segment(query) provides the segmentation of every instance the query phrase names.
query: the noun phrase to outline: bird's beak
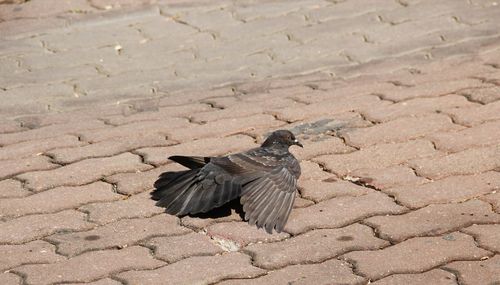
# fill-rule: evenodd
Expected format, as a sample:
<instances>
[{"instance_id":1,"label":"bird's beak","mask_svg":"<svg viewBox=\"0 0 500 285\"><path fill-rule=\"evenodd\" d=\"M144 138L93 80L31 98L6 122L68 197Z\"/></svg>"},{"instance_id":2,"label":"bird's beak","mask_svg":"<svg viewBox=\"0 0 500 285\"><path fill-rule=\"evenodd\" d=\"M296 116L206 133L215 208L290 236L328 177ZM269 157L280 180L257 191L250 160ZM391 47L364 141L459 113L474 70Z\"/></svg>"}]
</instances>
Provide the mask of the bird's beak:
<instances>
[{"instance_id":1,"label":"bird's beak","mask_svg":"<svg viewBox=\"0 0 500 285\"><path fill-rule=\"evenodd\" d=\"M303 146L296 138L294 141L294 144L303 148Z\"/></svg>"}]
</instances>

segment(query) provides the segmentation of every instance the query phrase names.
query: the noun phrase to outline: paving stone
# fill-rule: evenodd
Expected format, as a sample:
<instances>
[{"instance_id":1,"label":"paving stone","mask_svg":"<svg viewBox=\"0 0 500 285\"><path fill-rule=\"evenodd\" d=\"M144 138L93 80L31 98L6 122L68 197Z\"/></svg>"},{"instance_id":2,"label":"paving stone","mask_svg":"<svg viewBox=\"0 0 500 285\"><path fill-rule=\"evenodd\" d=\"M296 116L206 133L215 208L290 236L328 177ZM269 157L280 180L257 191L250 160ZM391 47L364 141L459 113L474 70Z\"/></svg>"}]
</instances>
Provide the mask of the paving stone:
<instances>
[{"instance_id":1,"label":"paving stone","mask_svg":"<svg viewBox=\"0 0 500 285\"><path fill-rule=\"evenodd\" d=\"M227 207L223 207L219 209L222 209L221 213L215 217L197 216L185 216L181 218L181 224L186 227L198 230L204 230L211 225L218 223L225 222L239 222L243 220L239 213L234 209Z\"/></svg>"},{"instance_id":2,"label":"paving stone","mask_svg":"<svg viewBox=\"0 0 500 285\"><path fill-rule=\"evenodd\" d=\"M500 121L492 121L494 122L489 122L469 128L452 132L429 134L428 138L434 142L437 148L437 149L449 152L456 152L478 147L484 147L486 146L500 144Z\"/></svg>"},{"instance_id":3,"label":"paving stone","mask_svg":"<svg viewBox=\"0 0 500 285\"><path fill-rule=\"evenodd\" d=\"M189 104L193 103L197 103L207 98L227 96L233 96L234 94L231 88L219 88L217 89L213 89L191 90L169 94L161 98L159 104L161 107L166 106L175 106Z\"/></svg>"},{"instance_id":4,"label":"paving stone","mask_svg":"<svg viewBox=\"0 0 500 285\"><path fill-rule=\"evenodd\" d=\"M5 273L0 273L0 282L1 284L12 285L18 285L22 284L22 279L21 277L17 275L12 273L4 272Z\"/></svg>"},{"instance_id":5,"label":"paving stone","mask_svg":"<svg viewBox=\"0 0 500 285\"><path fill-rule=\"evenodd\" d=\"M300 161L301 171L302 173L300 178L297 183L301 183L305 181L312 180L322 180L333 181L338 179L336 176L328 172L324 171L323 170L317 163L311 161L304 160Z\"/></svg>"},{"instance_id":6,"label":"paving stone","mask_svg":"<svg viewBox=\"0 0 500 285\"><path fill-rule=\"evenodd\" d=\"M344 176L352 171L364 168L369 168L378 169L383 168L404 162L411 159L416 158L430 156L436 153L431 143L427 141L418 140L401 143L395 143L374 145L352 153L344 154L325 155L314 158L313 161L324 164L328 169L339 175Z\"/></svg>"},{"instance_id":7,"label":"paving stone","mask_svg":"<svg viewBox=\"0 0 500 285\"><path fill-rule=\"evenodd\" d=\"M405 208L400 206L395 203L387 196L378 192L375 192L357 197L349 197L351 196L340 197L324 201L309 207L296 209L292 211L286 226L285 231L294 235L305 232L312 229L319 228L336 228L341 227L365 218L371 216L389 214L400 214L405 212Z\"/></svg>"},{"instance_id":8,"label":"paving stone","mask_svg":"<svg viewBox=\"0 0 500 285\"><path fill-rule=\"evenodd\" d=\"M341 136L344 137L348 145L359 147L366 147L375 144L397 142L402 142L420 137L437 132L444 131L460 130L463 127L453 124L449 117L441 114L433 114L425 117L407 118L400 118L384 123L372 126L373 127L354 129L341 131ZM393 130L399 130L396 132Z\"/></svg>"},{"instance_id":9,"label":"paving stone","mask_svg":"<svg viewBox=\"0 0 500 285\"><path fill-rule=\"evenodd\" d=\"M41 238L52 234L59 231L85 230L93 227L93 224L85 221L85 214L72 210L67 210L52 214L29 215L0 223L0 244L18 244Z\"/></svg>"},{"instance_id":10,"label":"paving stone","mask_svg":"<svg viewBox=\"0 0 500 285\"><path fill-rule=\"evenodd\" d=\"M388 189L384 192L394 195L398 201L407 206L413 208L419 208L431 204L438 203L461 202L490 193L498 188L500 184L500 172L487 172L476 175L460 176L452 176L439 180L415 186L405 186Z\"/></svg>"},{"instance_id":11,"label":"paving stone","mask_svg":"<svg viewBox=\"0 0 500 285\"><path fill-rule=\"evenodd\" d=\"M416 176L413 170L407 167L401 165L397 165L386 168L381 169L365 168L359 169L351 172L350 176L364 184L374 187L377 189L386 189L394 187L409 185L419 185L428 181L424 178Z\"/></svg>"},{"instance_id":12,"label":"paving stone","mask_svg":"<svg viewBox=\"0 0 500 285\"><path fill-rule=\"evenodd\" d=\"M166 140L164 136L156 134L146 134L139 136L132 136L122 137L118 140L107 140L78 147L64 148L59 148L46 153L54 159L54 160L60 163L66 164L85 159L92 158L110 156L133 150L138 148L147 147L164 146L173 144L174 142Z\"/></svg>"},{"instance_id":13,"label":"paving stone","mask_svg":"<svg viewBox=\"0 0 500 285\"><path fill-rule=\"evenodd\" d=\"M20 123L15 121L5 119L1 119L0 117L0 133L9 133L23 131L27 129L23 127L22 127Z\"/></svg>"},{"instance_id":14,"label":"paving stone","mask_svg":"<svg viewBox=\"0 0 500 285\"><path fill-rule=\"evenodd\" d=\"M21 179L26 181L26 187L36 191L40 191L59 186L76 186L89 183L100 179L105 176L121 172L131 172L148 170L152 166L142 164L139 156L129 153L126 153L111 157L88 159L64 166L54 170L31 172L17 176ZM79 176L74 176L76 172Z\"/></svg>"},{"instance_id":15,"label":"paving stone","mask_svg":"<svg viewBox=\"0 0 500 285\"><path fill-rule=\"evenodd\" d=\"M51 213L66 209L74 208L84 204L95 202L102 202L120 199L122 196L112 192L112 185L99 181L94 183L82 186L72 187L60 187L49 190L22 198L0 199L0 217L8 217L10 218L32 214L47 213Z\"/></svg>"},{"instance_id":16,"label":"paving stone","mask_svg":"<svg viewBox=\"0 0 500 285\"><path fill-rule=\"evenodd\" d=\"M293 264L317 263L334 257L349 251L368 249L372 250L387 246L388 242L374 237L371 229L363 225L355 224L339 229L324 229L314 230L281 242L258 244L248 245L244 250L253 256L254 264L262 268L271 269L278 269Z\"/></svg>"},{"instance_id":17,"label":"paving stone","mask_svg":"<svg viewBox=\"0 0 500 285\"><path fill-rule=\"evenodd\" d=\"M500 191L497 191L495 190L490 193L492 194L485 195L479 198L480 199L487 202L491 204L494 211L498 213L500 213Z\"/></svg>"},{"instance_id":18,"label":"paving stone","mask_svg":"<svg viewBox=\"0 0 500 285\"><path fill-rule=\"evenodd\" d=\"M472 224L493 223L500 223L500 215L493 212L489 204L478 200L470 200L463 203L453 204L431 205L402 215L388 216L377 216L366 219L365 222L376 228L380 237L390 240L394 242L399 242L406 239L417 236L432 236L456 230Z\"/></svg>"},{"instance_id":19,"label":"paving stone","mask_svg":"<svg viewBox=\"0 0 500 285\"><path fill-rule=\"evenodd\" d=\"M1 180L0 183L0 198L14 198L23 197L28 195L32 193L28 191L23 188L21 182L11 179L7 179L5 180Z\"/></svg>"},{"instance_id":20,"label":"paving stone","mask_svg":"<svg viewBox=\"0 0 500 285\"><path fill-rule=\"evenodd\" d=\"M85 144L84 142L80 142L76 136L64 135L63 136L33 141L27 141L9 145L5 146L0 149L0 160L5 159L12 159L25 157L37 155L56 148L73 147L80 146Z\"/></svg>"},{"instance_id":21,"label":"paving stone","mask_svg":"<svg viewBox=\"0 0 500 285\"><path fill-rule=\"evenodd\" d=\"M113 139L120 137L137 136L141 136L155 134L169 135L172 132L174 132L178 129L185 129L190 125L186 119L178 118L171 118L165 121L146 121L138 122L117 126L109 129L81 131L79 133L82 140L93 143Z\"/></svg>"},{"instance_id":22,"label":"paving stone","mask_svg":"<svg viewBox=\"0 0 500 285\"><path fill-rule=\"evenodd\" d=\"M401 274L395 274L371 283L375 285L397 285L402 284L415 285L424 284L447 285L457 285L456 278L452 273L442 270L438 269L434 269L423 273Z\"/></svg>"},{"instance_id":23,"label":"paving stone","mask_svg":"<svg viewBox=\"0 0 500 285\"><path fill-rule=\"evenodd\" d=\"M165 237L156 237L151 239L146 242L147 246L154 248L154 256L169 263L173 263L186 258L194 256L211 256L225 252L221 247L217 246L215 242L207 235L193 232L185 235Z\"/></svg>"},{"instance_id":24,"label":"paving stone","mask_svg":"<svg viewBox=\"0 0 500 285\"><path fill-rule=\"evenodd\" d=\"M122 271L135 269L136 270L153 269L165 263L155 259L149 254L149 250L142 247L135 246L119 250L104 250L85 253L76 257L57 263L47 264L26 265L16 268L16 272L19 272L27 276L26 281L30 284L50 284L58 282L68 283L71 282L88 282L96 279L105 277L112 273Z\"/></svg>"},{"instance_id":25,"label":"paving stone","mask_svg":"<svg viewBox=\"0 0 500 285\"><path fill-rule=\"evenodd\" d=\"M0 262L0 270L4 271L28 263L53 263L60 262L66 258L55 253L55 246L44 241L37 240L35 241L20 245L0 245L0 254L2 255L2 259Z\"/></svg>"},{"instance_id":26,"label":"paving stone","mask_svg":"<svg viewBox=\"0 0 500 285\"><path fill-rule=\"evenodd\" d=\"M18 159L5 160L1 161L2 163L2 167L0 170L0 179L8 178L18 174L32 171L53 169L58 167L58 165L51 163L49 158L45 156L35 156L31 157Z\"/></svg>"},{"instance_id":27,"label":"paving stone","mask_svg":"<svg viewBox=\"0 0 500 285\"><path fill-rule=\"evenodd\" d=\"M265 273L265 271L256 267L252 266L250 257L241 253L229 253L217 256L207 256L193 257L179 261L179 262L150 271L131 271L118 274L119 279L124 280L130 284L142 284L146 285L153 284L204 284L215 283L224 279L233 278L251 278ZM183 272L183 274L176 274L179 272ZM210 267L205 265L210 264Z\"/></svg>"},{"instance_id":28,"label":"paving stone","mask_svg":"<svg viewBox=\"0 0 500 285\"><path fill-rule=\"evenodd\" d=\"M467 89L460 92L460 94L465 96L469 98L471 100L480 102L484 104L488 104L498 100L500 99L500 86L491 86L493 87Z\"/></svg>"},{"instance_id":29,"label":"paving stone","mask_svg":"<svg viewBox=\"0 0 500 285\"><path fill-rule=\"evenodd\" d=\"M310 206L314 204L314 202L310 200L306 199L296 196L294 201L293 208L302 208Z\"/></svg>"},{"instance_id":30,"label":"paving stone","mask_svg":"<svg viewBox=\"0 0 500 285\"><path fill-rule=\"evenodd\" d=\"M360 111L368 120L379 122L386 122L400 117L415 116L420 116L453 108L461 108L465 107L476 106L476 104L470 102L462 96L456 95L447 95L445 96L430 98L417 98L389 105L380 106L364 109Z\"/></svg>"},{"instance_id":31,"label":"paving stone","mask_svg":"<svg viewBox=\"0 0 500 285\"><path fill-rule=\"evenodd\" d=\"M500 235L500 224L496 223L497 224L487 224L479 225L475 224L469 227L462 230L463 232L474 236L478 244L482 247L500 254L500 246L498 242Z\"/></svg>"},{"instance_id":32,"label":"paving stone","mask_svg":"<svg viewBox=\"0 0 500 285\"><path fill-rule=\"evenodd\" d=\"M500 269L500 254L493 257L483 261L458 261L448 264L444 266L445 269L450 270L454 272L458 275L459 284L469 285L476 284L496 284L500 281L500 277L498 273Z\"/></svg>"},{"instance_id":33,"label":"paving stone","mask_svg":"<svg viewBox=\"0 0 500 285\"><path fill-rule=\"evenodd\" d=\"M491 256L490 252L476 247L472 237L464 234L455 232L439 237L419 237L410 239L403 242L380 250L372 251L358 251L345 254L343 258L356 264L357 271L373 281L389 275L400 273L415 273L425 271L444 264L457 260L478 260L486 256Z\"/></svg>"},{"instance_id":34,"label":"paving stone","mask_svg":"<svg viewBox=\"0 0 500 285\"><path fill-rule=\"evenodd\" d=\"M100 129L106 129L110 127L105 125L102 121L94 120L84 120L86 121L75 122L63 124L59 124L47 126L35 129L28 130L21 132L12 133L4 134L0 137L0 145L4 145L16 143L25 141L34 140L38 140L47 138L58 137L67 134L76 134L81 131L85 130Z\"/></svg>"},{"instance_id":35,"label":"paving stone","mask_svg":"<svg viewBox=\"0 0 500 285\"><path fill-rule=\"evenodd\" d=\"M239 248L251 243L274 242L282 240L288 238L290 235L286 233L279 233L273 232L273 234L269 234L262 229L258 229L254 226L250 225L245 222L225 222L223 223L217 223L208 227L207 230L207 235L213 239L217 241L227 241L235 245Z\"/></svg>"},{"instance_id":36,"label":"paving stone","mask_svg":"<svg viewBox=\"0 0 500 285\"><path fill-rule=\"evenodd\" d=\"M101 279L97 281L86 283L67 283L65 284L78 285L82 285L86 284L93 285L118 285L123 284L115 280L108 278L104 278L106 279Z\"/></svg>"},{"instance_id":37,"label":"paving stone","mask_svg":"<svg viewBox=\"0 0 500 285\"><path fill-rule=\"evenodd\" d=\"M480 124L486 121L492 121L500 119L500 100L495 102L491 103L472 108L463 108L447 110L445 112L449 114L454 118L457 123L469 126L472 126Z\"/></svg>"},{"instance_id":38,"label":"paving stone","mask_svg":"<svg viewBox=\"0 0 500 285\"><path fill-rule=\"evenodd\" d=\"M249 284L259 285L257 284L306 284L331 284L332 280L339 284L361 284L366 280L359 276L353 274L350 265L346 262L334 259L317 264L291 265L279 270L269 272L268 274L258 278L250 279L237 279L224 281L217 284L226 285Z\"/></svg>"},{"instance_id":39,"label":"paving stone","mask_svg":"<svg viewBox=\"0 0 500 285\"><path fill-rule=\"evenodd\" d=\"M339 180L341 181L333 181L333 178L329 178L322 181L310 180L303 181L299 182L299 185L301 196L307 199L309 199L315 202L319 202L333 198L345 196L359 196L367 194L374 191L374 190L365 187L359 186L350 182Z\"/></svg>"},{"instance_id":40,"label":"paving stone","mask_svg":"<svg viewBox=\"0 0 500 285\"><path fill-rule=\"evenodd\" d=\"M141 193L125 199L121 199L117 201L100 203L96 203L85 205L79 208L81 210L88 213L88 220L103 225L122 219L141 218L147 218L164 212L163 208L155 206L155 201L150 198L150 193Z\"/></svg>"},{"instance_id":41,"label":"paving stone","mask_svg":"<svg viewBox=\"0 0 500 285\"><path fill-rule=\"evenodd\" d=\"M236 135L220 138L205 138L197 140L192 140L176 145L164 147L145 148L139 149L136 152L144 156L147 163L150 163L154 165L160 165L169 162L168 156L175 155L187 155L194 156L198 155L207 156L222 155L237 151L243 151L257 146L254 142L253 138L245 135Z\"/></svg>"},{"instance_id":42,"label":"paving stone","mask_svg":"<svg viewBox=\"0 0 500 285\"><path fill-rule=\"evenodd\" d=\"M317 141L306 140L300 139L302 144L304 144L304 148L296 149L292 150L293 154L300 160L307 160L320 155L332 154L336 154L347 153L355 151L355 149L344 144L342 140L338 138L334 137L326 137L328 138L321 139Z\"/></svg>"},{"instance_id":43,"label":"paving stone","mask_svg":"<svg viewBox=\"0 0 500 285\"><path fill-rule=\"evenodd\" d=\"M74 256L86 251L111 248L124 248L132 245L151 236L158 235L176 235L188 232L189 230L180 226L178 219L174 216L163 214L149 218L125 219L99 227L89 231L72 233L65 233L53 235L47 238L49 241L57 243L59 253L70 256Z\"/></svg>"},{"instance_id":44,"label":"paving stone","mask_svg":"<svg viewBox=\"0 0 500 285\"><path fill-rule=\"evenodd\" d=\"M432 179L438 179L453 175L460 175L475 174L492 170L500 166L500 145L494 145L490 147L474 148L444 156L417 159L409 161L408 164L415 170L418 175Z\"/></svg>"},{"instance_id":45,"label":"paving stone","mask_svg":"<svg viewBox=\"0 0 500 285\"><path fill-rule=\"evenodd\" d=\"M206 112L201 112L195 113L190 116L193 120L193 121L203 123L211 122L223 119L231 119L252 116L256 114L263 114L267 109L254 103L240 102L239 104L233 107L228 108L224 109L219 109L209 110ZM290 103L293 104L293 101L290 100Z\"/></svg>"}]
</instances>

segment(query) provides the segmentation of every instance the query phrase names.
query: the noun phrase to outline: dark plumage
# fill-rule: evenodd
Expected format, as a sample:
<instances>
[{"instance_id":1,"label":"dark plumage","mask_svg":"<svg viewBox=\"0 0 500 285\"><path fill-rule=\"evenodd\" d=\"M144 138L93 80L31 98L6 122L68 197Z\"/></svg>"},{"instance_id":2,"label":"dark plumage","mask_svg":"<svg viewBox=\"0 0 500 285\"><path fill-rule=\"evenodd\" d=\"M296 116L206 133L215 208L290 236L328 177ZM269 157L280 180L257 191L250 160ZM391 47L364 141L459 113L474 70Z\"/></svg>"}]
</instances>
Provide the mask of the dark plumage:
<instances>
[{"instance_id":1,"label":"dark plumage","mask_svg":"<svg viewBox=\"0 0 500 285\"><path fill-rule=\"evenodd\" d=\"M251 224L256 224L258 228L264 227L270 234L274 228L278 233L282 231L286 223L294 202L297 180L301 174L299 162L288 150L291 145L302 146L290 131L280 130L272 133L261 146L244 152L221 157L200 157L172 156L168 158L190 169L183 171L162 173L154 185L156 189L152 193L152 198L157 201L158 206L165 207L167 213L180 216L188 214L202 213L221 206L226 203L239 197L245 213L245 219Z\"/></svg>"}]
</instances>

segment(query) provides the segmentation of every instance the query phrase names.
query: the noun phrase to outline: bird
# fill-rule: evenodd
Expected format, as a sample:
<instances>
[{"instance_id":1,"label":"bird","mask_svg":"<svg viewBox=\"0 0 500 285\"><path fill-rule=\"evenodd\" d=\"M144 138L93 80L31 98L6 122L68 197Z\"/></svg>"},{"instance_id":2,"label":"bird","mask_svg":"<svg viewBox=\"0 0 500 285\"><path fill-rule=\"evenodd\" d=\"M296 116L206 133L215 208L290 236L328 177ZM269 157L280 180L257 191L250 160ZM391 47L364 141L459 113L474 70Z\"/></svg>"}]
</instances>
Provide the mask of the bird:
<instances>
[{"instance_id":1,"label":"bird","mask_svg":"<svg viewBox=\"0 0 500 285\"><path fill-rule=\"evenodd\" d=\"M297 190L297 182L301 174L300 163L289 150L292 145L304 147L289 130L278 130L271 133L259 147L242 152L225 156L210 157L173 155L169 159L188 168L188 170L163 172L154 183L154 189L151 193L151 198L156 201L157 206L165 208L166 213L178 216L190 215L208 212L238 198L243 207L244 219L251 225L255 225L271 234L273 229L279 233L283 230L291 211Z\"/></svg>"}]
</instances>

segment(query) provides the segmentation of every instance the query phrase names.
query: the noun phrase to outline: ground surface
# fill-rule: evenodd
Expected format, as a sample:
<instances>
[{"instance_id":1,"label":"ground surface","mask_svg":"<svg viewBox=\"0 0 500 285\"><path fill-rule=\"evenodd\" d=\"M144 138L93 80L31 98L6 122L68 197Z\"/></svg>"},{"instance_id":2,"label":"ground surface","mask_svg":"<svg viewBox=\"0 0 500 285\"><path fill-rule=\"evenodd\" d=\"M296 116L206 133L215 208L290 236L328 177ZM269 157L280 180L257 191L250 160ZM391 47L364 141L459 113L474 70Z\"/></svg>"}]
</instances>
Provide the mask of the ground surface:
<instances>
[{"instance_id":1,"label":"ground surface","mask_svg":"<svg viewBox=\"0 0 500 285\"><path fill-rule=\"evenodd\" d=\"M0 1L0 146L0 284L293 284L498 284L500 280L500 4L493 1L378 1L376 6L370 1L237 1L233 2L62 0L32 0L18 5ZM306 148L292 150L301 161L300 195L283 234L269 235L248 225L231 209L204 217L177 218L167 215L148 198L153 182L162 171L181 169L165 159L171 154L214 155L240 151L257 145L269 131L288 127L298 134Z\"/></svg>"}]
</instances>

